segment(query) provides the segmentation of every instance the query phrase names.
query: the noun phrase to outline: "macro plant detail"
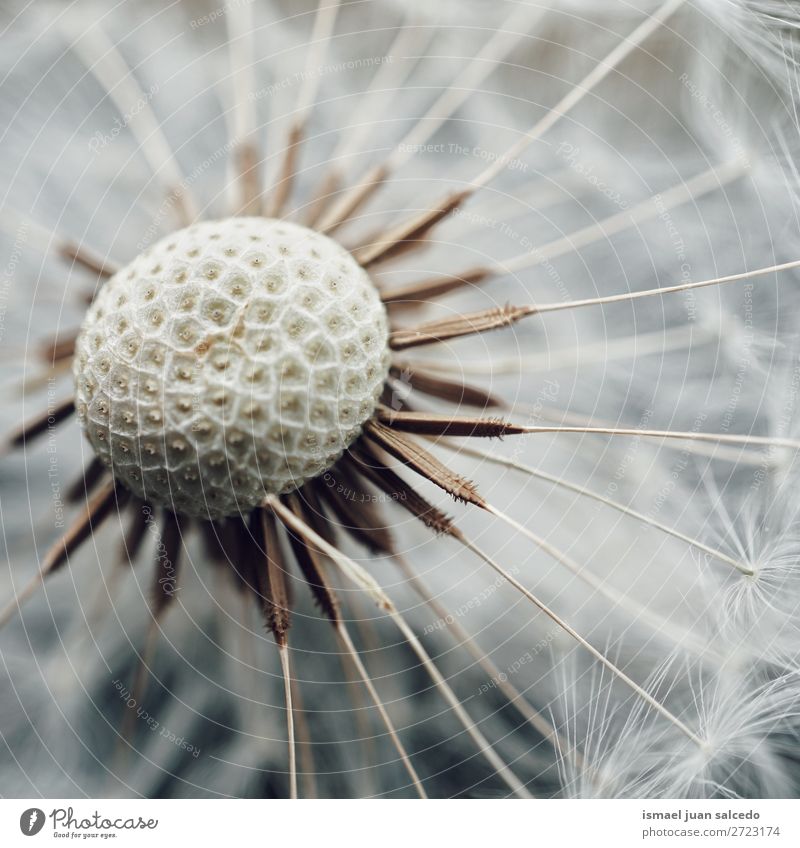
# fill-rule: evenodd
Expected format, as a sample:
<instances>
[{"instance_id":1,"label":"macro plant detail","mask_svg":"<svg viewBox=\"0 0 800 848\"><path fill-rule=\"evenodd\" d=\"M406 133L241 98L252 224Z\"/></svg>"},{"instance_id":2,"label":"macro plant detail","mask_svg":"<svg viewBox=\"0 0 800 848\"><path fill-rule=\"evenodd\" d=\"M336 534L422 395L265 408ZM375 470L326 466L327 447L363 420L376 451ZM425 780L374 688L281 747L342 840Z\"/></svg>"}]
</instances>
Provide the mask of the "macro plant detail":
<instances>
[{"instance_id":1,"label":"macro plant detail","mask_svg":"<svg viewBox=\"0 0 800 848\"><path fill-rule=\"evenodd\" d=\"M176 27L177 55L149 52L143 33L112 37L106 14L82 32L64 16L53 29L32 9L8 25L54 39L80 71L51 114L92 80L120 132L92 134L94 109L71 124L105 187L78 227L73 213L51 230L6 202L2 220L18 254L30 239L86 283L73 328L60 315L31 377L34 320L24 334L24 414L7 446L24 454L25 486L37 488L36 450L76 414L83 437L83 470L64 492L68 515L30 573L39 538L9 541L9 590L0 625L31 645L25 617L94 550L97 598L79 613L87 632L60 642L45 678L55 694L68 678L63 667L101 652L100 680L79 683L104 730L104 742L79 744L120 794L366 794L662 797L791 795L797 792L797 543L795 499L797 352L792 320L800 252L794 205L795 12L780 4L643 3L610 11L574 12L571 3L510 3L466 17L460 55L434 62L452 13L325 1L295 14L274 4L230 3L213 15L198 8L149 11L141 30ZM194 52L231 103L192 131ZM90 240L113 192L127 208L114 237L136 248L123 258ZM22 142L6 194L24 197L27 158L59 159ZM11 102L8 134L26 134L25 111L50 79L46 69L25 100ZM259 88L261 35L271 33L271 88ZM261 105L288 90L284 122L259 118ZM354 70L367 70L362 90L324 88ZM361 35L384 55L342 59ZM220 125L225 141L211 153L199 147ZM105 627L117 633L114 657L99 645ZM30 416L34 393L47 387L47 407ZM224 34L221 49L202 45L210 27ZM5 733L10 751L29 713ZM143 630L121 620L148 609ZM153 566L145 580L138 566L150 546ZM250 621L255 608L277 650ZM505 69L513 82L487 88ZM132 154L116 149L129 134Z\"/></svg>"}]
</instances>

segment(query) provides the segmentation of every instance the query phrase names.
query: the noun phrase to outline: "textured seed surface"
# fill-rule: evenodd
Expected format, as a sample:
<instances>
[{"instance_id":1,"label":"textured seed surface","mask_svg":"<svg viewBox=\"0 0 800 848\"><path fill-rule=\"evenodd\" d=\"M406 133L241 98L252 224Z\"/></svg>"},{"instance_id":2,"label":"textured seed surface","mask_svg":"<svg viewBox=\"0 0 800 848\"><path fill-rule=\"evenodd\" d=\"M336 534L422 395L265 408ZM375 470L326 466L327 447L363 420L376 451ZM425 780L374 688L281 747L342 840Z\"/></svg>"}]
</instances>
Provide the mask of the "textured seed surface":
<instances>
[{"instance_id":1,"label":"textured seed surface","mask_svg":"<svg viewBox=\"0 0 800 848\"><path fill-rule=\"evenodd\" d=\"M389 365L386 316L374 285L350 254L329 238L288 222L261 218L240 218L200 223L168 236L109 279L88 311L77 342L74 370L78 413L94 450L120 480L139 496L189 515L216 518L252 508L268 493L288 492L330 467L356 437L376 406Z\"/></svg>"}]
</instances>

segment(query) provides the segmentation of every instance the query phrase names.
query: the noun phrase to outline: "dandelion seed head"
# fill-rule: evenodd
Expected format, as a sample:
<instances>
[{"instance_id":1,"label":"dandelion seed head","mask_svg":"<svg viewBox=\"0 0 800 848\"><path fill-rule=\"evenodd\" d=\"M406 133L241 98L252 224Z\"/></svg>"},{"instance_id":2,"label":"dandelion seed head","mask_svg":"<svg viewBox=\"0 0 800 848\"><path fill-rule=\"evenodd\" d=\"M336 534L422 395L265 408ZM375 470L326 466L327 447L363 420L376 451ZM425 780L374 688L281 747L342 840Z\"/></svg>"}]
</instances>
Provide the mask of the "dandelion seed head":
<instances>
[{"instance_id":1,"label":"dandelion seed head","mask_svg":"<svg viewBox=\"0 0 800 848\"><path fill-rule=\"evenodd\" d=\"M0 223L11 250L0 295L0 337L20 344L26 396L6 446L23 449L31 499L11 498L5 520L15 561L0 607L0 630L18 667L4 668L3 738L20 740L0 783L13 796L22 768L39 795L93 793L316 797L335 795L664 797L796 794L798 539L792 513L761 519L797 454L797 357L786 352L797 321L796 15L768 1L645 0L610 4L518 2L426 9L417 4L274 3L210 7L130 4L52 19L37 5L9 25L5 91L7 195ZM70 473L57 429L77 410L94 451L77 480ZM51 510L63 532L45 549L30 522ZM52 652L52 626L34 627L46 607L66 636ZM352 255L315 232L273 219L299 222L351 245ZM193 752L151 730L154 717ZM787 478L778 500L791 508L796 489Z\"/></svg>"},{"instance_id":2,"label":"dandelion seed head","mask_svg":"<svg viewBox=\"0 0 800 848\"><path fill-rule=\"evenodd\" d=\"M328 469L358 436L362 425L373 413L389 367L385 310L368 275L343 248L330 239L301 226L270 219L234 218L197 224L170 235L120 270L104 287L86 315L76 346L74 369L77 408L85 432L97 455L137 495L185 514L212 518L234 514L258 504L266 495L288 492Z\"/></svg>"},{"instance_id":3,"label":"dandelion seed head","mask_svg":"<svg viewBox=\"0 0 800 848\"><path fill-rule=\"evenodd\" d=\"M791 749L790 739L795 735L798 710L797 675L792 673L764 680L762 676L736 664L723 664L710 675L692 671L690 689L700 731L707 744L694 750L688 749L680 757L674 756L674 749L667 749L659 792L666 797L776 797L784 793L793 782L786 769L785 753Z\"/></svg>"},{"instance_id":4,"label":"dandelion seed head","mask_svg":"<svg viewBox=\"0 0 800 848\"><path fill-rule=\"evenodd\" d=\"M764 526L753 539L754 551L748 562L753 574L743 574L730 578L721 591L715 604L722 631L733 649L740 647L767 657L780 664L794 667L798 653L798 630L796 622L799 589L796 554L798 541L796 531L786 529L778 535L772 527Z\"/></svg>"}]
</instances>

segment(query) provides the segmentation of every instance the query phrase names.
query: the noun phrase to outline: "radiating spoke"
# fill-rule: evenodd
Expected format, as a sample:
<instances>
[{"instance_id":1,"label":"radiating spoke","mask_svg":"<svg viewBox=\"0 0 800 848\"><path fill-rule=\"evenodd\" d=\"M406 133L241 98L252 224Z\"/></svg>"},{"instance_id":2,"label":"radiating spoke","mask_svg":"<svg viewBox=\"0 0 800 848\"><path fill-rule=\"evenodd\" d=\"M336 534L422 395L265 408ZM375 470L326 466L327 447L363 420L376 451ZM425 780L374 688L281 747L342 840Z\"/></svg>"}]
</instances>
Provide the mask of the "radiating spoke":
<instances>
[{"instance_id":1,"label":"radiating spoke","mask_svg":"<svg viewBox=\"0 0 800 848\"><path fill-rule=\"evenodd\" d=\"M181 170L150 102L151 98L142 91L125 59L115 45L98 24L94 23L86 29L69 31L72 49L102 86L120 113L129 117L127 124L155 177L163 182L183 224L188 225L196 219L198 212L188 183Z\"/></svg>"},{"instance_id":2,"label":"radiating spoke","mask_svg":"<svg viewBox=\"0 0 800 848\"><path fill-rule=\"evenodd\" d=\"M557 433L582 434L589 433L616 436L639 436L645 438L714 442L723 444L744 445L748 444L789 448L800 451L800 441L795 439L766 437L745 434L711 433L695 431L661 430L632 428L549 425L524 425L497 419L471 418L435 414L407 412L396 412L381 406L378 411L378 420L392 430L407 432L420 435L447 436L468 436L480 438L498 438L509 435Z\"/></svg>"},{"instance_id":3,"label":"radiating spoke","mask_svg":"<svg viewBox=\"0 0 800 848\"><path fill-rule=\"evenodd\" d=\"M459 645L464 647L487 675L503 693L510 704L514 707L527 723L558 749L565 748L565 741L559 738L559 733L548 720L532 707L525 696L512 684L507 675L501 671L490 657L460 623L455 616L439 602L403 556L393 557L412 587L423 601L453 634Z\"/></svg>"},{"instance_id":4,"label":"radiating spoke","mask_svg":"<svg viewBox=\"0 0 800 848\"><path fill-rule=\"evenodd\" d=\"M12 238L20 242L36 244L37 248L46 254L53 253L67 262L79 265L91 273L105 278L113 275L119 270L120 264L109 257L102 257L98 252L83 244L79 244L69 238L56 234L45 227L32 221L24 215L5 206L0 212L0 227Z\"/></svg>"},{"instance_id":5,"label":"radiating spoke","mask_svg":"<svg viewBox=\"0 0 800 848\"><path fill-rule=\"evenodd\" d=\"M704 743L688 726L627 675L582 636L569 624L522 584L505 568L466 537L462 537L462 544L484 561L542 612L576 641L598 661L624 683L640 698L671 723L699 747L703 747Z\"/></svg>"},{"instance_id":6,"label":"radiating spoke","mask_svg":"<svg viewBox=\"0 0 800 848\"><path fill-rule=\"evenodd\" d=\"M97 494L88 501L81 515L47 552L35 577L22 589L16 593L14 598L0 611L0 628L4 627L19 610L24 602L28 600L44 583L45 579L66 563L71 555L102 523L108 516L115 505L122 505L126 498L125 492L116 490L113 481L108 481Z\"/></svg>"},{"instance_id":7,"label":"radiating spoke","mask_svg":"<svg viewBox=\"0 0 800 848\"><path fill-rule=\"evenodd\" d=\"M234 206L237 215L257 215L260 210L261 184L260 167L260 153L255 136L257 128L255 101L252 96L254 91L254 11L252 3L232 3L226 9L226 20L231 71L231 82L233 109L232 139L233 143L233 161L235 172L235 183L238 193Z\"/></svg>"},{"instance_id":8,"label":"radiating spoke","mask_svg":"<svg viewBox=\"0 0 800 848\"><path fill-rule=\"evenodd\" d=\"M439 444L449 450L481 459L493 464L499 465L551 483L579 495L593 500L682 541L716 559L729 565L746 576L753 576L754 570L745 563L735 558L653 518L613 500L588 488L574 484L561 477L552 475L513 459L509 459L465 444L451 445L444 441Z\"/></svg>"},{"instance_id":9,"label":"radiating spoke","mask_svg":"<svg viewBox=\"0 0 800 848\"><path fill-rule=\"evenodd\" d=\"M307 122L314 104L320 80L319 67L323 64L334 29L340 6L339 0L319 0L309 45L303 83L289 130L277 177L266 212L269 217L280 217L290 195L296 171L296 163L305 134Z\"/></svg>"},{"instance_id":10,"label":"radiating spoke","mask_svg":"<svg viewBox=\"0 0 800 848\"><path fill-rule=\"evenodd\" d=\"M365 592L380 608L387 612L419 658L421 663L452 710L483 755L513 792L520 797L532 797L526 787L499 756L480 730L472 721L458 699L402 616L374 579L369 575L354 561L324 539L273 496L268 496L265 503L282 521L332 560L352 582Z\"/></svg>"},{"instance_id":11,"label":"radiating spoke","mask_svg":"<svg viewBox=\"0 0 800 848\"><path fill-rule=\"evenodd\" d=\"M381 298L388 303L414 302L439 297L462 286L477 284L493 277L516 273L529 267L551 262L558 257L575 252L601 239L606 239L653 219L678 206L695 200L710 192L718 190L744 175L747 170L744 162L737 159L712 168L655 195L630 208L618 212L546 244L505 260L498 260L493 265L477 266L446 277L434 278L391 289L381 291Z\"/></svg>"},{"instance_id":12,"label":"radiating spoke","mask_svg":"<svg viewBox=\"0 0 800 848\"><path fill-rule=\"evenodd\" d=\"M292 680L287 641L283 640L278 646L281 667L284 685L284 692L287 721L287 730L289 765L290 799L298 799L297 769L293 703L292 698Z\"/></svg>"},{"instance_id":13,"label":"radiating spoke","mask_svg":"<svg viewBox=\"0 0 800 848\"><path fill-rule=\"evenodd\" d=\"M318 224L323 232L332 232L352 215L390 175L408 161L435 133L479 88L490 74L528 33L545 11L544 7L531 8L524 5L516 8L491 36L480 51L459 70L449 87L445 88L426 112L395 147L387 160L370 169L366 176L341 196Z\"/></svg>"},{"instance_id":14,"label":"radiating spoke","mask_svg":"<svg viewBox=\"0 0 800 848\"><path fill-rule=\"evenodd\" d=\"M333 589L326 576L324 566L314 548L304 543L301 536L287 528L288 534L298 562L309 585L315 592L320 606L333 623L338 638L345 649L359 677L366 688L377 710L393 744L419 796L427 798L423 785L365 666L340 614L339 604ZM288 502L293 513L301 520L307 518L304 507L296 495L288 496Z\"/></svg>"},{"instance_id":15,"label":"radiating spoke","mask_svg":"<svg viewBox=\"0 0 800 848\"><path fill-rule=\"evenodd\" d=\"M578 83L526 133L455 194L449 195L434 204L429 211L394 229L384 238L362 248L356 255L365 267L390 257L402 241L422 239L448 214L459 207L476 192L487 185L532 144L550 130L577 105L625 59L631 54L673 14L686 0L668 0L619 43Z\"/></svg>"}]
</instances>

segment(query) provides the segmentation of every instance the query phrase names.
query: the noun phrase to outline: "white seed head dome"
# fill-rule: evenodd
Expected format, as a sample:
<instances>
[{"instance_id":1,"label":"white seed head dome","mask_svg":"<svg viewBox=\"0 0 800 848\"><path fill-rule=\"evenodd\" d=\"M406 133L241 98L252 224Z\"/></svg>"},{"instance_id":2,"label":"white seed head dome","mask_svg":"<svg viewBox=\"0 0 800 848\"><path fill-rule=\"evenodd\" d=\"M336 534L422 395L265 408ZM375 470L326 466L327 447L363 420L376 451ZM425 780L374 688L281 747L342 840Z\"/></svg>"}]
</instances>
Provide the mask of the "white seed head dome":
<instances>
[{"instance_id":1,"label":"white seed head dome","mask_svg":"<svg viewBox=\"0 0 800 848\"><path fill-rule=\"evenodd\" d=\"M386 313L370 278L346 250L329 238L299 225L266 218L236 218L198 223L163 239L108 280L89 309L78 337L74 365L77 410L94 451L120 481L142 498L189 515L213 519L251 509L267 494L288 492L330 467L358 435L377 404L389 366Z\"/></svg>"}]
</instances>

